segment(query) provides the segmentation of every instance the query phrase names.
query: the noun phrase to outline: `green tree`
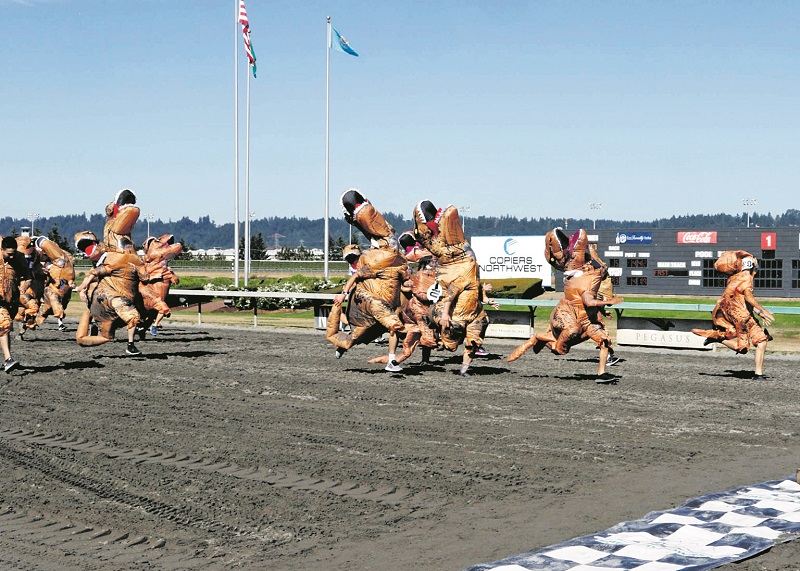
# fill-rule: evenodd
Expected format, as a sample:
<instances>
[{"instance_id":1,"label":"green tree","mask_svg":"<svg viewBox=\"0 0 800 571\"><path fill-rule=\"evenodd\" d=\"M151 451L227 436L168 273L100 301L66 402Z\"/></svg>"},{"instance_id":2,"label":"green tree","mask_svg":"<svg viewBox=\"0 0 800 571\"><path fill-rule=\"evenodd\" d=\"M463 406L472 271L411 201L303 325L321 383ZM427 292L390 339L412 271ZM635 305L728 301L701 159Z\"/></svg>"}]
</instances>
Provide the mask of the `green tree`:
<instances>
[{"instance_id":1,"label":"green tree","mask_svg":"<svg viewBox=\"0 0 800 571\"><path fill-rule=\"evenodd\" d=\"M69 253L74 253L74 251L66 237L61 236L58 229L58 225L54 224L51 229L47 236L47 238L51 240L59 246L63 250Z\"/></svg>"}]
</instances>

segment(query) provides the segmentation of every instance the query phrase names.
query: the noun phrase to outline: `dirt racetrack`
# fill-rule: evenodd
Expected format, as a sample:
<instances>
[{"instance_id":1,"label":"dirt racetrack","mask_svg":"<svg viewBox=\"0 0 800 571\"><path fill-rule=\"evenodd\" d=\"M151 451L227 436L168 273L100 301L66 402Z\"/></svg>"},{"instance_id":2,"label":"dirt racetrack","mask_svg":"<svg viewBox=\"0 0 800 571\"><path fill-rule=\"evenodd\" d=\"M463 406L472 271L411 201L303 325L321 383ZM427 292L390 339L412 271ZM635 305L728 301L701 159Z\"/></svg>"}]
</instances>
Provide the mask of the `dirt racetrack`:
<instances>
[{"instance_id":1,"label":"dirt racetrack","mask_svg":"<svg viewBox=\"0 0 800 571\"><path fill-rule=\"evenodd\" d=\"M168 323L160 336L139 344L144 356L126 357L122 342L84 349L49 323L12 347L23 368L2 377L0 443L0 570L380 570L451 571L550 545L681 504L694 496L793 475L800 464L797 355L767 355L767 382L751 382L751 355L620 349L624 361L611 369L621 377L617 385L597 385L593 380L596 352L586 344L564 357L530 354L510 365L501 357L479 360L470 379L457 376L458 361L439 352L431 368L408 367L404 374L388 374L365 359L385 352L385 346L358 346L337 361L321 332L310 330L257 330ZM795 540L726 570L771 571L800 569L800 542ZM488 347L505 356L517 342L489 340Z\"/></svg>"}]
</instances>

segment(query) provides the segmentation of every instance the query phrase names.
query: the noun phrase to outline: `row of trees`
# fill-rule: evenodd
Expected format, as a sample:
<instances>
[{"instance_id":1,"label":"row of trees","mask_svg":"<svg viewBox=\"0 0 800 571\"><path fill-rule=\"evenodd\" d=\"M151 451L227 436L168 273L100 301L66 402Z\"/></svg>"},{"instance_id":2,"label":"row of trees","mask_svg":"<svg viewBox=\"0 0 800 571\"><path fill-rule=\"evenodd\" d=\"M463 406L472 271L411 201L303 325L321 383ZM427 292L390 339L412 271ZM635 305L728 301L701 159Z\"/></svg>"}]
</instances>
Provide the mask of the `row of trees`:
<instances>
[{"instance_id":1,"label":"row of trees","mask_svg":"<svg viewBox=\"0 0 800 571\"><path fill-rule=\"evenodd\" d=\"M721 214L676 216L650 221L597 219L523 218L512 216L489 217L485 216L465 217L465 225L468 236L518 235L544 234L554 227L612 229L676 228L689 229L746 227L748 220L747 212L737 215ZM298 251L324 248L324 220L293 217L269 217L251 221L251 250L253 259L259 259L256 254L276 247L287 255L298 256ZM234 231L232 223L218 225L207 215L195 221L185 217L175 221L152 220L149 225L151 235L156 236L171 233L191 249L229 247ZM47 235L55 230L62 245L71 245L71 236L80 231L89 230L101 237L106 218L102 214L57 216L37 219L34 234ZM779 215L751 213L749 219L750 225L766 228L800 226L800 210L791 209ZM329 222L329 235L338 237L329 246L334 257L333 246L341 249L340 243L356 242L362 238L361 233L352 229L342 218L332 218ZM0 219L0 235L15 235L27 221L5 217ZM399 232L413 228L412 221L392 212L383 214L388 222ZM134 244L141 245L147 237L147 224L141 219L132 233Z\"/></svg>"}]
</instances>

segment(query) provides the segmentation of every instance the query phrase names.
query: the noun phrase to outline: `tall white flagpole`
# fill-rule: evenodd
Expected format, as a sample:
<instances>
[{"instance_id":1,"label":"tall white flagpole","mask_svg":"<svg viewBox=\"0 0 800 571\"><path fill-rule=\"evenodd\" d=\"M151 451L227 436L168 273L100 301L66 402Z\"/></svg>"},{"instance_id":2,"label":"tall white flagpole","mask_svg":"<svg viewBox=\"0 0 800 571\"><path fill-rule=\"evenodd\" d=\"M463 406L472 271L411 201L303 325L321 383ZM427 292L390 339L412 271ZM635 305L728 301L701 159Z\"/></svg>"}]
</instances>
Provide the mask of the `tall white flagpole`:
<instances>
[{"instance_id":1,"label":"tall white flagpole","mask_svg":"<svg viewBox=\"0 0 800 571\"><path fill-rule=\"evenodd\" d=\"M235 68L235 75L234 79L235 89L235 177L235 194L234 204L235 208L234 227L234 283L235 287L239 288L239 183L239 138L238 99L239 95L238 88L238 53L239 37L240 33L239 28L239 0L234 0L235 8L235 48L234 52Z\"/></svg>"},{"instance_id":2,"label":"tall white flagpole","mask_svg":"<svg viewBox=\"0 0 800 571\"><path fill-rule=\"evenodd\" d=\"M324 276L327 281L329 275L329 90L330 68L331 25L331 19L328 15L327 20L326 68L326 151L325 174L325 202L324 225Z\"/></svg>"},{"instance_id":3,"label":"tall white flagpole","mask_svg":"<svg viewBox=\"0 0 800 571\"><path fill-rule=\"evenodd\" d=\"M250 220L249 197L249 163L250 151L249 147L250 143L250 74L252 65L248 65L247 84L246 109L246 146L245 199L245 264L244 286L248 285L250 269Z\"/></svg>"}]
</instances>

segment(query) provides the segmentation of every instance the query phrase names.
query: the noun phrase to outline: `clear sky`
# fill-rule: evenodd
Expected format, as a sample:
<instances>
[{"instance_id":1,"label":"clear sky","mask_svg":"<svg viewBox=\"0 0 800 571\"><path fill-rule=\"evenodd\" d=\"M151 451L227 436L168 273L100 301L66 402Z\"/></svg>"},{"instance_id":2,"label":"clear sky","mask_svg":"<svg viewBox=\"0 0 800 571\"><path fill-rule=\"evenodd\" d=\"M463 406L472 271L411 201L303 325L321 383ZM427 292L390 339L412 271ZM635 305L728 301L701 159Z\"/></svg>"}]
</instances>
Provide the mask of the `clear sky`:
<instances>
[{"instance_id":1,"label":"clear sky","mask_svg":"<svg viewBox=\"0 0 800 571\"><path fill-rule=\"evenodd\" d=\"M250 209L256 216L323 217L325 192L326 15L361 57L331 52L330 111L330 214L339 217L338 194L350 187L359 188L379 209L408 215L419 200L470 208L466 215L650 220L675 215L746 211L741 199L756 198L758 212L780 213L800 206L800 5L799 1L656 1L246 0L259 74L251 83ZM235 20L235 0L0 0L0 216L99 213L121 187L134 189L143 213L165 220L208 215L219 224L234 220L234 45L240 61L241 183L244 189L244 101L247 66ZM600 213L588 205L602 202Z\"/></svg>"}]
</instances>

